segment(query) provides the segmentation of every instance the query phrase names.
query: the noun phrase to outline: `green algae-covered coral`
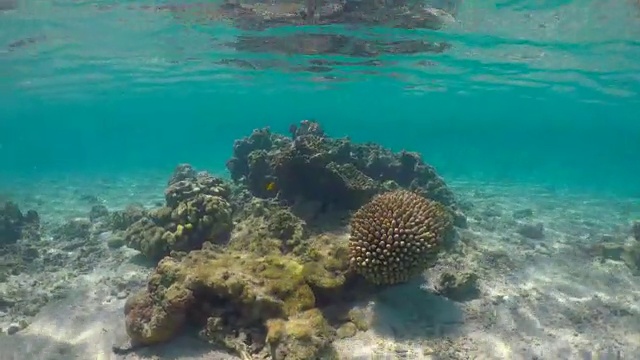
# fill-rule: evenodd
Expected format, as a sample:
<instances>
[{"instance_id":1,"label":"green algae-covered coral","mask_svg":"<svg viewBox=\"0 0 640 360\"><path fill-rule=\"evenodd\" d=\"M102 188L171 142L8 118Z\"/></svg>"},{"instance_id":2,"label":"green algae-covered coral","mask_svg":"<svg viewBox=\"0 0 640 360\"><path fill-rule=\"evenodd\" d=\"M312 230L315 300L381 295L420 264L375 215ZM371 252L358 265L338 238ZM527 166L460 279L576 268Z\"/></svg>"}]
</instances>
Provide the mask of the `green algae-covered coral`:
<instances>
[{"instance_id":1,"label":"green algae-covered coral","mask_svg":"<svg viewBox=\"0 0 640 360\"><path fill-rule=\"evenodd\" d=\"M308 244L306 240L309 236L306 226L306 222L295 215L287 208L268 200L254 199L245 205L243 211L235 215L238 220L233 239L228 245L230 249L264 255L269 254L291 253L300 254L306 250Z\"/></svg>"},{"instance_id":2,"label":"green algae-covered coral","mask_svg":"<svg viewBox=\"0 0 640 360\"><path fill-rule=\"evenodd\" d=\"M169 341L187 326L198 328L205 339L234 351L244 358L268 358L279 360L333 359L338 357L332 345L333 339L348 337L368 328L368 318L352 310L353 301L368 297L385 285L401 282L423 269L440 247L443 237L453 228L449 209L417 194L401 190L377 196L353 216L350 236L338 232L314 233L319 227L307 228L307 223L296 215L298 211L284 206L276 200L243 197L241 193L230 194L223 183L202 174L195 175L190 167L181 165L169 182L167 206L150 211L127 229L127 244L160 261L150 277L146 288L129 299L125 308L127 332L135 344L148 345ZM350 176L354 188L369 190L368 180ZM341 166L338 170L349 173L349 166ZM201 189L210 185L217 189ZM217 241L224 236L228 241Z\"/></svg>"},{"instance_id":3,"label":"green algae-covered coral","mask_svg":"<svg viewBox=\"0 0 640 360\"><path fill-rule=\"evenodd\" d=\"M143 207L135 204L129 205L123 210L112 212L109 216L108 222L111 229L116 230L125 230L134 223L139 220L143 218L147 213Z\"/></svg>"},{"instance_id":4,"label":"green algae-covered coral","mask_svg":"<svg viewBox=\"0 0 640 360\"><path fill-rule=\"evenodd\" d=\"M440 250L443 239L452 228L452 219L446 209L440 204L409 191L399 190L378 195L354 214L351 221L350 257L352 266L367 279L377 284L393 284L407 281L425 268L434 253Z\"/></svg>"},{"instance_id":5,"label":"green algae-covered coral","mask_svg":"<svg viewBox=\"0 0 640 360\"><path fill-rule=\"evenodd\" d=\"M165 342L173 338L182 328L185 324L186 320L186 312L185 307L189 305L193 300L188 298L188 293L183 293L186 297L182 298L173 294L167 294L161 302L157 302L146 289L128 297L125 307L125 320L127 333L131 339L132 343L136 345L150 345Z\"/></svg>"},{"instance_id":6,"label":"green algae-covered coral","mask_svg":"<svg viewBox=\"0 0 640 360\"><path fill-rule=\"evenodd\" d=\"M335 331L329 324L320 310L317 308L298 313L287 320L279 319L274 319L267 321L266 325L267 329L267 335L266 340L268 347L269 354L273 360L292 360L325 359L327 360L338 359L336 351L327 340L335 337Z\"/></svg>"},{"instance_id":7,"label":"green algae-covered coral","mask_svg":"<svg viewBox=\"0 0 640 360\"><path fill-rule=\"evenodd\" d=\"M276 359L289 360L313 359L332 353L331 343L336 332L318 308L345 297L348 292L357 292L353 285L357 278L350 272L346 239L326 236L311 240L306 256L272 254L263 256L253 253L219 249L208 243L200 250L191 251L180 258L164 257L150 277L146 291L131 298L126 313L127 332L136 343L149 344L166 341L177 334L187 322L201 327L203 335L209 340L241 352L245 351L269 353Z\"/></svg>"},{"instance_id":8,"label":"green algae-covered coral","mask_svg":"<svg viewBox=\"0 0 640 360\"><path fill-rule=\"evenodd\" d=\"M227 242L233 226L231 205L227 197L231 194L228 187L222 180L205 173L200 173L191 178L186 177L191 173L185 173L182 168L178 167L166 192L166 198L167 206L147 212L136 221L128 226L125 233L125 241L128 246L140 251L147 257L156 261L167 255L172 251L187 251L200 248L203 242L207 241L218 242Z\"/></svg>"}]
</instances>

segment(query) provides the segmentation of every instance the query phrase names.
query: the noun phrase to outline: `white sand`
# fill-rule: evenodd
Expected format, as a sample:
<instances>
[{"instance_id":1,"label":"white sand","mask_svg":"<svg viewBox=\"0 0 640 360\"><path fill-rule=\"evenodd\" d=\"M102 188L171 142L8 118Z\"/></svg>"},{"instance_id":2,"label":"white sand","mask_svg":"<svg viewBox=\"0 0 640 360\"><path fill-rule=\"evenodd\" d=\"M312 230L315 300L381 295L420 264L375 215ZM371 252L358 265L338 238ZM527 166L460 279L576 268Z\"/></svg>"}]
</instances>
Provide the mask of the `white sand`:
<instances>
[{"instance_id":1,"label":"white sand","mask_svg":"<svg viewBox=\"0 0 640 360\"><path fill-rule=\"evenodd\" d=\"M430 293L418 282L387 290L370 303L364 305L373 320L372 329L335 344L346 359L555 359L585 359L588 352L595 358L614 360L619 352L622 359L635 359L640 352L640 282L624 264L611 261L601 263L586 257L579 247L600 240L605 234L618 241L626 241L631 220L640 217L637 199L600 198L527 186L507 186L473 183L452 184L460 199L474 206L468 212L470 228L462 231L462 238L473 243L473 250L458 267L476 270L480 275L481 298L459 304ZM0 336L0 360L59 359L215 359L234 358L209 348L195 339L183 338L164 346L124 356L115 356L110 346L124 342L122 306L124 301L112 293L114 278L140 284L149 270L128 260L130 254L122 250L91 273L76 278L70 286L72 290L66 298L49 304L33 319L29 327L13 335ZM164 175L135 179L103 180L83 189L80 180L73 189L63 181L50 181L35 201L28 189L16 199L21 203L38 204L41 217L57 220L86 214L90 206L78 199L78 194L95 194L110 207L120 208L132 200L150 205L161 199L166 179ZM515 232L521 222L543 222L546 238L539 240L526 239ZM533 217L525 220L514 219L511 213L524 208L533 209Z\"/></svg>"}]
</instances>

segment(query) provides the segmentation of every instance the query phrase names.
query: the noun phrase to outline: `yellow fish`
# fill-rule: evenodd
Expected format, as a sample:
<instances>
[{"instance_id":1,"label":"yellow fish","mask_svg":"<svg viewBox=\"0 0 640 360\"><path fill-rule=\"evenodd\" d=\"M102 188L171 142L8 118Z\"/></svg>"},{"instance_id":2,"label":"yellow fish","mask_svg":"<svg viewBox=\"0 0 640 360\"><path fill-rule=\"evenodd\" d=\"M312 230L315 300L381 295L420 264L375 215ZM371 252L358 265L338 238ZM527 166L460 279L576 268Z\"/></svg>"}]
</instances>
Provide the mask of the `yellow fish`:
<instances>
[{"instance_id":1,"label":"yellow fish","mask_svg":"<svg viewBox=\"0 0 640 360\"><path fill-rule=\"evenodd\" d=\"M271 181L272 182L267 183L266 187L265 187L267 191L274 191L276 189L276 185L275 182Z\"/></svg>"}]
</instances>

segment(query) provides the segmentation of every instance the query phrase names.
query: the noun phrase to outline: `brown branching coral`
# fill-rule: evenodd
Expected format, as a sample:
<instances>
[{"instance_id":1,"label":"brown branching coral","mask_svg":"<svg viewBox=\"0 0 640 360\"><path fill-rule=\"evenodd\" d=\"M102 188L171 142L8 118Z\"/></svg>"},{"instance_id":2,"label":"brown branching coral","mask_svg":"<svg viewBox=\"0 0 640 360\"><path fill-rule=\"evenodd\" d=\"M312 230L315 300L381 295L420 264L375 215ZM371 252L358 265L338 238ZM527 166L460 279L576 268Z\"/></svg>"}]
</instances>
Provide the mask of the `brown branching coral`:
<instances>
[{"instance_id":1,"label":"brown branching coral","mask_svg":"<svg viewBox=\"0 0 640 360\"><path fill-rule=\"evenodd\" d=\"M392 284L404 282L424 269L433 255L440 249L444 237L451 228L452 220L445 208L440 204L408 191L400 190L379 195L356 212L351 221L351 235L349 247L351 266L368 280L377 284Z\"/></svg>"}]
</instances>

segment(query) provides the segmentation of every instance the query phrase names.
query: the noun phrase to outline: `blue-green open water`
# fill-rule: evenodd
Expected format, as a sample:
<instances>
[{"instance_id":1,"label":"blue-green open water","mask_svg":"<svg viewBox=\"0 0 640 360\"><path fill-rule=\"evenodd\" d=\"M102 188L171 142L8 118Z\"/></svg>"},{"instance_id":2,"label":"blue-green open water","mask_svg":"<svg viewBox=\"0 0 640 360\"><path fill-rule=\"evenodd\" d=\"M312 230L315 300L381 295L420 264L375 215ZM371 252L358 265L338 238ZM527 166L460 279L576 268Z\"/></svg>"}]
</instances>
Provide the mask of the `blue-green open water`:
<instances>
[{"instance_id":1,"label":"blue-green open water","mask_svg":"<svg viewBox=\"0 0 640 360\"><path fill-rule=\"evenodd\" d=\"M464 0L453 22L439 30L324 26L284 27L259 32L240 29L198 13L176 14L166 9L187 5L187 1L0 0L0 197L14 198L24 210L35 206L46 224L88 214L92 197L114 209L131 202L154 203L162 200L166 180L178 163L191 163L198 169L224 175L235 141L264 126L286 134L291 124L306 119L317 119L329 135L419 152L449 183L461 185L464 203L477 206L466 233L479 248L506 249L523 268L504 275L505 283L489 278L484 301L483 315L500 314L503 323L481 323L474 336L485 339L491 352L504 352L499 359L515 359L516 347L541 347L546 359L587 359L592 357L559 357L573 338L577 348L595 352L624 344L623 359L637 359L638 275L619 261L603 265L590 258L574 262L574 244L580 241L632 241L628 226L640 209L640 6L637 0ZM38 342L74 344L86 341L97 350L110 352L114 328L122 332L121 306L92 308L94 302L80 298L62 302L89 304L84 318L58 311L42 312L23 337L4 338L0 359L51 359L52 347L39 347ZM363 57L343 55L297 55L279 52L246 52L224 45L246 35L286 36L306 31L343 34L384 41L427 40L451 45L442 53L392 54ZM521 240L513 222L520 206L540 217L549 235L544 241ZM409 299L402 294L394 307L421 314ZM102 332L79 339L89 333L87 319L99 322ZM10 280L30 289L39 281ZM0 324L18 320L0 311ZM333 61L344 65L308 67ZM608 196L608 203L589 202ZM42 340L29 334L48 333ZM508 216L496 223L498 214Z\"/></svg>"},{"instance_id":2,"label":"blue-green open water","mask_svg":"<svg viewBox=\"0 0 640 360\"><path fill-rule=\"evenodd\" d=\"M338 57L237 52L220 44L244 33L222 22L178 18L167 11L153 11L143 5L176 4L168 2L56 1L17 0L17 9L0 12L0 152L1 176L45 176L49 172L116 172L161 168L169 170L178 162L190 162L202 167L223 171L234 140L263 125L286 133L289 124L308 118L319 120L329 134L418 151L447 178L537 183L639 195L640 191L638 156L640 149L640 7L632 1L465 1L454 23L439 31L386 29L382 27L349 29L325 27L317 31L340 31L382 38L425 38L449 42L453 47L441 54L385 55L378 57L383 66L339 66L322 73L294 71L281 66L264 69L245 69L218 63L220 59L279 60L294 66L314 58ZM299 26L265 31L279 34L303 31ZM342 56L338 59L355 62L358 58Z\"/></svg>"}]
</instances>

